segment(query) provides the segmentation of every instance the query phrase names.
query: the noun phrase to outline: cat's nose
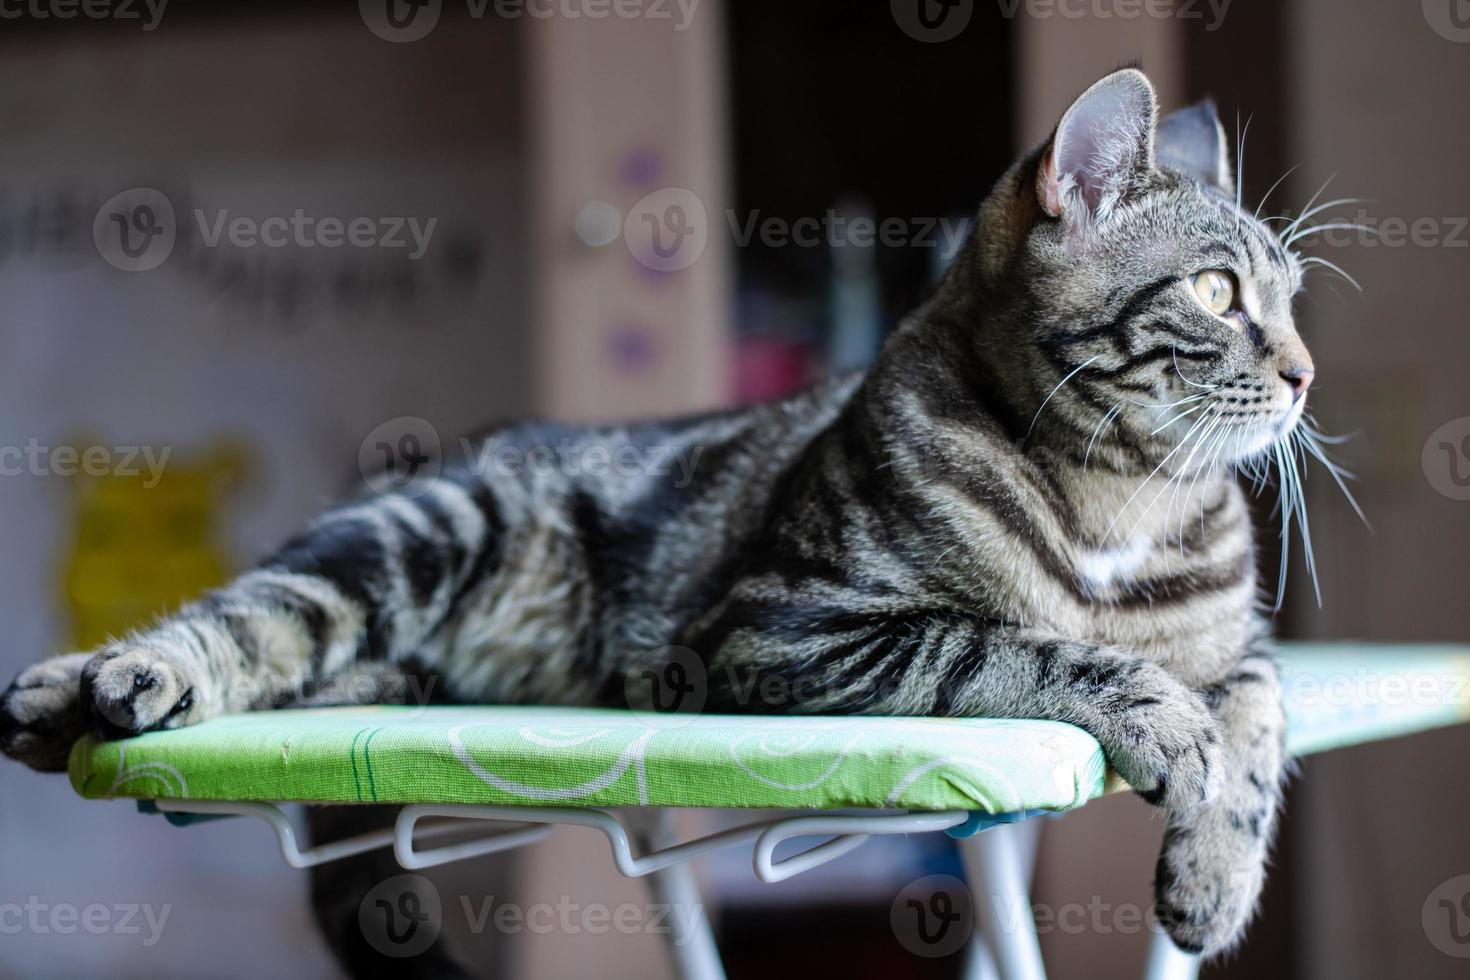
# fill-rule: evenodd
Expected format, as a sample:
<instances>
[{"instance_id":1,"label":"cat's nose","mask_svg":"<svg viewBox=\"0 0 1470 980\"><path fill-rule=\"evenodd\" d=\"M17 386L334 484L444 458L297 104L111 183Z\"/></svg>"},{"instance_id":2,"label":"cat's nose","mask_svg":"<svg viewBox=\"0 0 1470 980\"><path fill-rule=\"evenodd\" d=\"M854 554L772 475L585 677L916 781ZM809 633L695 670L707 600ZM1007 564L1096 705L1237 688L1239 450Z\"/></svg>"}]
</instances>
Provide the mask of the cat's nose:
<instances>
[{"instance_id":1,"label":"cat's nose","mask_svg":"<svg viewBox=\"0 0 1470 980\"><path fill-rule=\"evenodd\" d=\"M1291 387L1294 401L1304 396L1311 384L1315 373L1312 369L1299 366L1280 371L1280 376Z\"/></svg>"}]
</instances>

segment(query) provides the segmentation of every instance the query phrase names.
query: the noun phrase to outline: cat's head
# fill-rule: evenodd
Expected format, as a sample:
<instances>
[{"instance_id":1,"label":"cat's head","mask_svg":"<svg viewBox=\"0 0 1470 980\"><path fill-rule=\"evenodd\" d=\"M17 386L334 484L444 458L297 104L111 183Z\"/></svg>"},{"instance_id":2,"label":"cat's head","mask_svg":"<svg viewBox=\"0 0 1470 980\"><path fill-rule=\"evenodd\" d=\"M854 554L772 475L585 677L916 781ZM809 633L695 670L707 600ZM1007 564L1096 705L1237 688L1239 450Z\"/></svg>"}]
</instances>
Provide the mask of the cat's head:
<instances>
[{"instance_id":1,"label":"cat's head","mask_svg":"<svg viewBox=\"0 0 1470 980\"><path fill-rule=\"evenodd\" d=\"M1159 119L1154 90L1142 72L1125 68L1095 83L1066 111L1049 142L1016 165L985 203L969 255L988 303L1006 323L1004 359L1027 421L1036 410L1031 439L1074 456L1083 447L1115 468L1177 470L1205 463L1235 463L1257 458L1299 425L1313 376L1314 364L1294 325L1292 302L1303 281L1300 260L1238 198L1225 132L1210 101Z\"/></svg>"}]
</instances>

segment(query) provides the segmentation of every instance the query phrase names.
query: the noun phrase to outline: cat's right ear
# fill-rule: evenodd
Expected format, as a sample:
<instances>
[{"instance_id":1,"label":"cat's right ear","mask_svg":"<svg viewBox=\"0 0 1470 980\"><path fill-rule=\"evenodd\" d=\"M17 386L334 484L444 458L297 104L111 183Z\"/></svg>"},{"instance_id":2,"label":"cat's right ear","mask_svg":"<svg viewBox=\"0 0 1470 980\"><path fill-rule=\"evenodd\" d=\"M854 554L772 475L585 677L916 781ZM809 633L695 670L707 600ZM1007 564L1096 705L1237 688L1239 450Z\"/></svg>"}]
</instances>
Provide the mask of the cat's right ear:
<instances>
[{"instance_id":1,"label":"cat's right ear","mask_svg":"<svg viewBox=\"0 0 1470 980\"><path fill-rule=\"evenodd\" d=\"M1113 72L1090 87L1067 109L1041 161L1037 179L1037 194L1043 211L1054 218L1065 217L1077 227L1103 218L1125 195L1136 179L1153 168L1153 143L1158 109L1154 89L1143 72L1130 68Z\"/></svg>"}]
</instances>

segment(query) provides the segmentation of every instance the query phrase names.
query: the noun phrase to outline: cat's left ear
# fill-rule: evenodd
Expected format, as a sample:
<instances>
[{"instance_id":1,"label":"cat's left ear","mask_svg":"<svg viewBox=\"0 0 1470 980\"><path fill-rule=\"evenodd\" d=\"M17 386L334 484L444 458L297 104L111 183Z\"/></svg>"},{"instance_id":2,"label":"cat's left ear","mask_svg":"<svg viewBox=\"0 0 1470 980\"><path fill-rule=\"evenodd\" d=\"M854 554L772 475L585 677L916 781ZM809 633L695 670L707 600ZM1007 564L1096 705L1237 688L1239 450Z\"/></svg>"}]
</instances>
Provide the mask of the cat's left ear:
<instances>
[{"instance_id":1,"label":"cat's left ear","mask_svg":"<svg viewBox=\"0 0 1470 980\"><path fill-rule=\"evenodd\" d=\"M1227 138L1213 99L1207 98L1196 104L1169 114L1159 123L1156 140L1156 156L1159 164L1208 186L1216 187L1231 196L1235 195L1236 185L1230 161Z\"/></svg>"},{"instance_id":2,"label":"cat's left ear","mask_svg":"<svg viewBox=\"0 0 1470 980\"><path fill-rule=\"evenodd\" d=\"M1130 68L1116 71L1094 84L1077 99L1063 116L1040 164L1037 192L1043 211L1055 218L1065 216L1076 227L1104 217L1153 166L1157 102L1153 87L1143 72Z\"/></svg>"}]
</instances>

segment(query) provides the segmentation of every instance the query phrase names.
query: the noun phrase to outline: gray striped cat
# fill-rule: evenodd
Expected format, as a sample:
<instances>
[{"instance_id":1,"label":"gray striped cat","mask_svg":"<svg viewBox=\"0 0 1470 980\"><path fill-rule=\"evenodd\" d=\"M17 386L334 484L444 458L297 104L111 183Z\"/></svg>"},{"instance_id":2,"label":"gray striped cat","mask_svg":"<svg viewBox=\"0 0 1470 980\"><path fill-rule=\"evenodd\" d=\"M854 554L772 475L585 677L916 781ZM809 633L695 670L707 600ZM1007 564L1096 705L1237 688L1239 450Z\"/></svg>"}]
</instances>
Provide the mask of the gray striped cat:
<instances>
[{"instance_id":1,"label":"gray striped cat","mask_svg":"<svg viewBox=\"0 0 1470 980\"><path fill-rule=\"evenodd\" d=\"M1305 262L1239 203L1222 129L1209 102L1156 122L1156 97L1144 74L1128 68L1098 81L1067 110L1052 139L1014 165L982 205L973 233L933 296L894 331L874 368L771 405L617 429L519 425L498 428L434 479L335 508L235 583L98 652L51 659L23 672L0 702L0 748L40 770L63 767L70 743L86 729L111 737L192 724L225 712L311 700L399 700L409 679L432 677L437 693L452 701L626 705L630 679L677 664L684 678L700 677L704 710L1044 718L1076 724L1094 735L1126 782L1168 816L1156 881L1159 919L1181 948L1213 955L1238 942L1258 897L1281 794L1284 724L1266 621L1259 608L1252 530L1236 472L1282 454L1300 423L1313 364L1292 323ZM695 464L687 475L504 464L551 445L581 454L678 452Z\"/></svg>"}]
</instances>

